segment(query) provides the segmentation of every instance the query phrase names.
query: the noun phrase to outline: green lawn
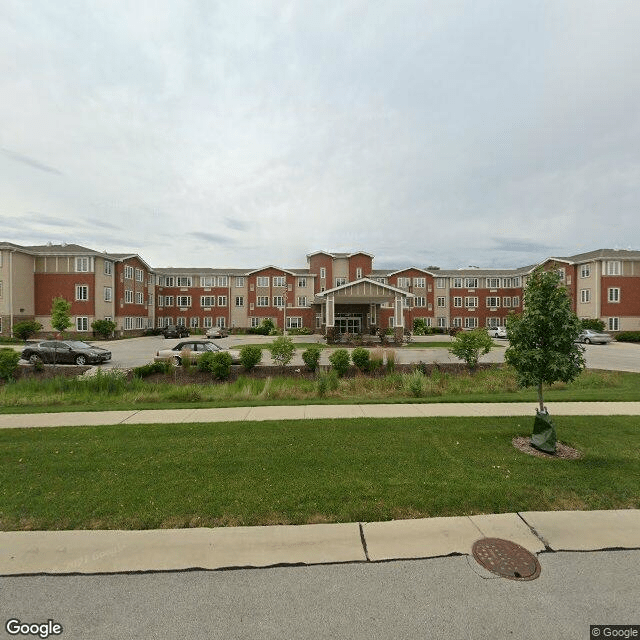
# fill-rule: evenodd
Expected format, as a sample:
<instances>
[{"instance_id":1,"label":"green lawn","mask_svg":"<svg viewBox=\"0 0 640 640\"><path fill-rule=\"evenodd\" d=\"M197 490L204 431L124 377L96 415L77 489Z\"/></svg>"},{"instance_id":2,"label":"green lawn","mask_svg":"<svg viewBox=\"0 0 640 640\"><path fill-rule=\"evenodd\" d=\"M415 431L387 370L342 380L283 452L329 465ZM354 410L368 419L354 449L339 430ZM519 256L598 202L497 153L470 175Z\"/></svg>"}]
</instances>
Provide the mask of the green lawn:
<instances>
[{"instance_id":1,"label":"green lawn","mask_svg":"<svg viewBox=\"0 0 640 640\"><path fill-rule=\"evenodd\" d=\"M0 430L0 530L112 528L140 528L364 521L531 510L640 508L640 428L637 417L564 417L556 419L560 440L583 451L585 457L574 461L534 458L515 449L510 442L515 435L529 435L533 419L505 418L372 419L242 423L19 429Z\"/></svg>"}]
</instances>

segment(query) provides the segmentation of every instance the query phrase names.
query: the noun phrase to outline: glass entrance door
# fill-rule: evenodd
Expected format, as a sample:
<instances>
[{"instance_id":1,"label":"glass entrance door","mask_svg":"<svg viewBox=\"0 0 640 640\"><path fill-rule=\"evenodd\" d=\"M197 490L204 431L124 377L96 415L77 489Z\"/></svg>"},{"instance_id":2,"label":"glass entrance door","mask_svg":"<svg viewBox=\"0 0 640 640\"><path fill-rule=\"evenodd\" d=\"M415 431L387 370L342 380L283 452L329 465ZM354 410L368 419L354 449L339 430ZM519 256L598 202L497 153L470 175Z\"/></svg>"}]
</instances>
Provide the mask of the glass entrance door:
<instances>
[{"instance_id":1,"label":"glass entrance door","mask_svg":"<svg viewBox=\"0 0 640 640\"><path fill-rule=\"evenodd\" d=\"M359 334L362 330L362 317L357 315L350 315L338 316L336 313L335 322L335 326L340 333Z\"/></svg>"}]
</instances>

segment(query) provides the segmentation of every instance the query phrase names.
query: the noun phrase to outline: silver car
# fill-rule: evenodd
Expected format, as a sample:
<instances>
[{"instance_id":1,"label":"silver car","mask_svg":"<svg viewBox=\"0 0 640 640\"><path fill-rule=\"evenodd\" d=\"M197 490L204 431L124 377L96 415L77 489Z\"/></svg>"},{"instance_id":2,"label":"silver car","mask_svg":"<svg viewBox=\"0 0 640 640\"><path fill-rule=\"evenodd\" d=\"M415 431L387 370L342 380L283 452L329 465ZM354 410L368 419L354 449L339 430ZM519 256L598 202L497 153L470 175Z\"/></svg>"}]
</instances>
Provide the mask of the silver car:
<instances>
[{"instance_id":1,"label":"silver car","mask_svg":"<svg viewBox=\"0 0 640 640\"><path fill-rule=\"evenodd\" d=\"M502 326L498 326L496 327L490 327L488 330L489 335L494 338L507 338L507 334L506 327Z\"/></svg>"},{"instance_id":2,"label":"silver car","mask_svg":"<svg viewBox=\"0 0 640 640\"><path fill-rule=\"evenodd\" d=\"M582 331L578 338L578 341L587 344L607 344L611 342L613 338L610 334L598 332L591 330L587 329Z\"/></svg>"},{"instance_id":3,"label":"silver car","mask_svg":"<svg viewBox=\"0 0 640 640\"><path fill-rule=\"evenodd\" d=\"M231 355L233 364L240 364L240 351L225 349L209 341L192 340L181 342L169 349L162 349L157 352L154 361L168 360L177 366L182 364L183 355L190 354L190 358L193 362L204 353L211 352L226 352Z\"/></svg>"}]
</instances>

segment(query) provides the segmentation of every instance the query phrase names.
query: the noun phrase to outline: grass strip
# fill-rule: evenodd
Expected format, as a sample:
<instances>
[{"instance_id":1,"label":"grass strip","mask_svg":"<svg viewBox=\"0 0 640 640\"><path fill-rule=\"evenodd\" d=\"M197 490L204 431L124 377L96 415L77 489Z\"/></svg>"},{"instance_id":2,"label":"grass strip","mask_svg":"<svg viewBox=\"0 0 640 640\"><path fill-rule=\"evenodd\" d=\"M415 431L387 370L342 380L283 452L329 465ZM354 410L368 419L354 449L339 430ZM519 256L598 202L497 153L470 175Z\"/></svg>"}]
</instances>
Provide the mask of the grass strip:
<instances>
[{"instance_id":1,"label":"grass strip","mask_svg":"<svg viewBox=\"0 0 640 640\"><path fill-rule=\"evenodd\" d=\"M530 434L533 419L508 418L375 419L94 427L7 430L0 432L0 530L115 529L365 521L534 510L640 508L640 428L637 417L563 417L556 420L560 440L582 451L585 457L575 461L534 458L515 449L511 443L513 436Z\"/></svg>"}]
</instances>

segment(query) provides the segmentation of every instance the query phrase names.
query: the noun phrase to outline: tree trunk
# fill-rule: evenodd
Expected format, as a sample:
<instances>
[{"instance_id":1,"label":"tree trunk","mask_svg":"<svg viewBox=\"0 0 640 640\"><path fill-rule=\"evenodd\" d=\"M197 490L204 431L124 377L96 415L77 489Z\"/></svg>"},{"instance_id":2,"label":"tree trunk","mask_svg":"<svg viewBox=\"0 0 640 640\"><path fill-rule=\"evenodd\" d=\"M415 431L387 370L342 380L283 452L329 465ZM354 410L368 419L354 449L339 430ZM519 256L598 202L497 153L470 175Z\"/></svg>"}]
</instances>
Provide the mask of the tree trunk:
<instances>
[{"instance_id":1,"label":"tree trunk","mask_svg":"<svg viewBox=\"0 0 640 640\"><path fill-rule=\"evenodd\" d=\"M539 406L539 410L541 413L546 411L545 410L543 400L542 386L542 382L538 383L537 391Z\"/></svg>"}]
</instances>

